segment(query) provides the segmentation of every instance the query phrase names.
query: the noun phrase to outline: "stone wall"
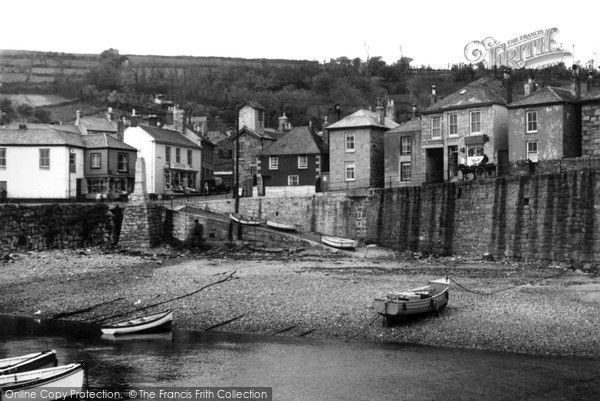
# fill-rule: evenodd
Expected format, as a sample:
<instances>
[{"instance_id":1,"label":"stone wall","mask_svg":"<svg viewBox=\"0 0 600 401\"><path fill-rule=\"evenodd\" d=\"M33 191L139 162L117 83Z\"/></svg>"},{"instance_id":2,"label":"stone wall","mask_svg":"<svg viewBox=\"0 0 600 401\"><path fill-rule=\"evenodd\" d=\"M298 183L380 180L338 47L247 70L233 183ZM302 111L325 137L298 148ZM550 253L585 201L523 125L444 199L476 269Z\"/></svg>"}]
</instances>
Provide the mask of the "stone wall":
<instances>
[{"instance_id":1,"label":"stone wall","mask_svg":"<svg viewBox=\"0 0 600 401\"><path fill-rule=\"evenodd\" d=\"M172 229L172 223L166 217L166 211L163 205L141 201L143 202L133 202L125 206L123 213L123 219L120 232L118 245L122 247L140 248L146 248L156 246L162 242L165 235L168 236Z\"/></svg>"},{"instance_id":2,"label":"stone wall","mask_svg":"<svg viewBox=\"0 0 600 401\"><path fill-rule=\"evenodd\" d=\"M31 250L37 251L51 249L76 248L99 245L110 244L114 239L113 229L114 223L113 215L109 211L109 204L46 204L36 205L14 204L0 204L0 252L17 252Z\"/></svg>"}]
</instances>

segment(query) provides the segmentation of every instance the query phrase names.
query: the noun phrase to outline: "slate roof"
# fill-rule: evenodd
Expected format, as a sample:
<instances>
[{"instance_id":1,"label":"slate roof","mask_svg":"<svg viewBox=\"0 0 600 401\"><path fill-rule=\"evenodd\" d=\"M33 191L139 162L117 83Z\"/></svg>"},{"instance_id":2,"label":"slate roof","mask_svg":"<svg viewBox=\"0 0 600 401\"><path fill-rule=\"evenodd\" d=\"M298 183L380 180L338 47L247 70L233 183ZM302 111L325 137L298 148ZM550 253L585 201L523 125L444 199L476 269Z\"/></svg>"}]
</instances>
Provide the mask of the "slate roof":
<instances>
[{"instance_id":1,"label":"slate roof","mask_svg":"<svg viewBox=\"0 0 600 401\"><path fill-rule=\"evenodd\" d=\"M516 108L544 104L563 103L567 102L576 104L577 100L568 89L546 86L519 100L511 103L506 107L511 108Z\"/></svg>"},{"instance_id":2,"label":"slate roof","mask_svg":"<svg viewBox=\"0 0 600 401\"><path fill-rule=\"evenodd\" d=\"M137 151L137 149L116 139L109 135L105 133L94 134L86 135L82 136L83 141L88 149L108 148L115 149L133 151Z\"/></svg>"},{"instance_id":3,"label":"slate roof","mask_svg":"<svg viewBox=\"0 0 600 401\"><path fill-rule=\"evenodd\" d=\"M495 79L487 78L482 78L477 80L437 102L421 112L424 114L428 114L440 112L447 110L457 109L471 107L478 105L488 105L493 104L506 105L506 100L502 92L502 87L501 82Z\"/></svg>"},{"instance_id":4,"label":"slate roof","mask_svg":"<svg viewBox=\"0 0 600 401\"><path fill-rule=\"evenodd\" d=\"M147 133L158 143L177 146L185 147L190 148L201 149L201 147L177 131L163 129L158 127L142 125L137 126Z\"/></svg>"},{"instance_id":5,"label":"slate roof","mask_svg":"<svg viewBox=\"0 0 600 401\"><path fill-rule=\"evenodd\" d=\"M381 125L377 113L365 109L361 109L326 127L327 130L338 129L352 128L374 126L376 127L392 129L398 127L399 124L388 118L385 118L385 125Z\"/></svg>"},{"instance_id":6,"label":"slate roof","mask_svg":"<svg viewBox=\"0 0 600 401\"><path fill-rule=\"evenodd\" d=\"M404 123L393 129L386 132L385 134L403 133L412 132L417 132L422 130L422 120L418 117L414 117L414 118Z\"/></svg>"},{"instance_id":7,"label":"slate roof","mask_svg":"<svg viewBox=\"0 0 600 401\"><path fill-rule=\"evenodd\" d=\"M262 110L266 111L266 108L259 104L259 103L252 101L246 101L242 107L246 105L248 105L256 109Z\"/></svg>"},{"instance_id":8,"label":"slate roof","mask_svg":"<svg viewBox=\"0 0 600 401\"><path fill-rule=\"evenodd\" d=\"M40 128L28 128L24 129L0 129L0 144L5 145L28 146L67 146L85 148L86 146L80 134L65 131L50 127Z\"/></svg>"},{"instance_id":9,"label":"slate roof","mask_svg":"<svg viewBox=\"0 0 600 401\"><path fill-rule=\"evenodd\" d=\"M272 155L292 155L315 154L320 154L325 153L325 149L322 140L311 132L308 126L302 126L294 128L286 134L280 139L274 142L261 152L258 154L263 156Z\"/></svg>"},{"instance_id":10,"label":"slate roof","mask_svg":"<svg viewBox=\"0 0 600 401\"><path fill-rule=\"evenodd\" d=\"M58 124L36 123L26 123L27 129L44 129L49 128L56 129L77 134L81 134L81 130L77 126L69 124ZM14 129L18 129L20 123L16 122L12 122L5 127L7 128Z\"/></svg>"},{"instance_id":11,"label":"slate roof","mask_svg":"<svg viewBox=\"0 0 600 401\"><path fill-rule=\"evenodd\" d=\"M283 134L277 131L272 130L268 129L265 129L263 135L245 126L241 129L240 129L238 134L233 135L228 138L232 141L236 138L237 135L243 135L243 133L247 133L259 139L264 139L268 140L275 141L281 138Z\"/></svg>"},{"instance_id":12,"label":"slate roof","mask_svg":"<svg viewBox=\"0 0 600 401\"><path fill-rule=\"evenodd\" d=\"M96 131L113 132L117 132L117 121L110 121L105 117L80 117L79 124L87 131Z\"/></svg>"}]
</instances>

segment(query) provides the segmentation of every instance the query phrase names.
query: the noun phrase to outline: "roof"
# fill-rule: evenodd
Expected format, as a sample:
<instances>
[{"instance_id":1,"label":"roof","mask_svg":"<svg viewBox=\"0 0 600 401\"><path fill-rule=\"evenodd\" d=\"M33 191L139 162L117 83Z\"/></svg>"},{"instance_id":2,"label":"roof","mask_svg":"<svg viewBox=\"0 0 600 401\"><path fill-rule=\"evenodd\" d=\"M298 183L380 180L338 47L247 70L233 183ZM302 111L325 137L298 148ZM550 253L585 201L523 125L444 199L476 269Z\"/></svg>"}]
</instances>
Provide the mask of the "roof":
<instances>
[{"instance_id":1,"label":"roof","mask_svg":"<svg viewBox=\"0 0 600 401\"><path fill-rule=\"evenodd\" d=\"M245 126L236 134L232 135L225 139L233 140L239 135L243 135L243 133L247 133L259 139L263 139L268 140L275 141L281 138L284 134L277 131L266 129L264 130L263 135Z\"/></svg>"},{"instance_id":2,"label":"roof","mask_svg":"<svg viewBox=\"0 0 600 401\"><path fill-rule=\"evenodd\" d=\"M506 101L502 94L502 85L500 81L492 78L482 78L477 80L446 97L440 100L421 112L424 114L435 113L447 110L471 107L478 105L486 105L493 104L506 105Z\"/></svg>"},{"instance_id":3,"label":"roof","mask_svg":"<svg viewBox=\"0 0 600 401\"><path fill-rule=\"evenodd\" d=\"M51 146L67 146L85 148L86 146L82 138L82 135L49 127L39 128L28 128L24 129L16 129L10 128L4 129L0 129L0 144L5 145L11 145L32 146L36 145Z\"/></svg>"},{"instance_id":4,"label":"roof","mask_svg":"<svg viewBox=\"0 0 600 401\"><path fill-rule=\"evenodd\" d=\"M259 154L264 156L271 155L287 155L310 154L318 154L325 153L325 149L322 140L311 132L308 126L293 127L293 129L278 140L274 142Z\"/></svg>"},{"instance_id":5,"label":"roof","mask_svg":"<svg viewBox=\"0 0 600 401\"><path fill-rule=\"evenodd\" d=\"M389 118L385 118L384 125L380 124L377 113L363 109L359 109L358 111L326 127L327 130L338 129L372 126L383 128L391 129L395 128L399 125Z\"/></svg>"},{"instance_id":6,"label":"roof","mask_svg":"<svg viewBox=\"0 0 600 401\"><path fill-rule=\"evenodd\" d=\"M133 151L137 151L137 149L116 139L109 135L105 133L94 134L86 135L82 136L83 141L88 149L101 148L107 148L124 150Z\"/></svg>"},{"instance_id":7,"label":"roof","mask_svg":"<svg viewBox=\"0 0 600 401\"><path fill-rule=\"evenodd\" d=\"M140 128L150 135L156 142L169 145L180 146L184 147L191 148L201 149L201 147L177 131L169 130L157 127L142 125L138 125L139 129Z\"/></svg>"},{"instance_id":8,"label":"roof","mask_svg":"<svg viewBox=\"0 0 600 401\"><path fill-rule=\"evenodd\" d=\"M542 104L563 103L567 102L576 103L577 99L568 89L546 86L517 101L511 103L508 107L510 108L514 108L537 105Z\"/></svg>"},{"instance_id":9,"label":"roof","mask_svg":"<svg viewBox=\"0 0 600 401\"><path fill-rule=\"evenodd\" d=\"M92 117L80 117L79 122L80 126L87 131L117 132L117 122L108 120L108 118L104 117L98 117L94 116Z\"/></svg>"},{"instance_id":10,"label":"roof","mask_svg":"<svg viewBox=\"0 0 600 401\"><path fill-rule=\"evenodd\" d=\"M415 117L410 120L391 130L386 132L385 134L403 133L421 131L422 129L422 121L420 117Z\"/></svg>"},{"instance_id":11,"label":"roof","mask_svg":"<svg viewBox=\"0 0 600 401\"><path fill-rule=\"evenodd\" d=\"M26 123L27 129L40 129L51 128L73 133L77 134L81 134L81 130L77 126L69 124L58 124L36 123L30 123ZM12 129L17 129L21 123L16 122L12 122L5 127Z\"/></svg>"},{"instance_id":12,"label":"roof","mask_svg":"<svg viewBox=\"0 0 600 401\"><path fill-rule=\"evenodd\" d=\"M247 101L243 104L242 108L243 107L247 105L253 107L253 108L266 111L266 108L259 104L259 103L252 101Z\"/></svg>"}]
</instances>

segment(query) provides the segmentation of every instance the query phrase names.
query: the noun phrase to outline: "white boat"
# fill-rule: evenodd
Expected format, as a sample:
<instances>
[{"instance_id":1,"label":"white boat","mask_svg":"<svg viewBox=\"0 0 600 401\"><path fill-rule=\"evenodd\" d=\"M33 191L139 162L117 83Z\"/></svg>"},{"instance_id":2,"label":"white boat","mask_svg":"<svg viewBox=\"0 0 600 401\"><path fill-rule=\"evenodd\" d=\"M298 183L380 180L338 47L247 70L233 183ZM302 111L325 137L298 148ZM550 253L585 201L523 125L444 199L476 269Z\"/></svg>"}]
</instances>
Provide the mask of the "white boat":
<instances>
[{"instance_id":1,"label":"white boat","mask_svg":"<svg viewBox=\"0 0 600 401\"><path fill-rule=\"evenodd\" d=\"M430 281L427 286L420 287L395 293L390 293L386 295L388 296L375 298L373 305L374 310L379 314L387 318L391 318L404 316L421 314L441 310L447 305L449 298L449 278L444 278Z\"/></svg>"},{"instance_id":2,"label":"white boat","mask_svg":"<svg viewBox=\"0 0 600 401\"><path fill-rule=\"evenodd\" d=\"M324 244L329 246L341 249L355 249L358 245L358 240L349 239L337 237L327 236L322 235L321 240Z\"/></svg>"},{"instance_id":3,"label":"white boat","mask_svg":"<svg viewBox=\"0 0 600 401\"><path fill-rule=\"evenodd\" d=\"M271 220L267 220L266 223L267 226L278 230L285 231L296 231L296 229L295 225L278 222Z\"/></svg>"},{"instance_id":4,"label":"white boat","mask_svg":"<svg viewBox=\"0 0 600 401\"><path fill-rule=\"evenodd\" d=\"M0 375L3 375L17 373L50 367L56 367L58 363L57 362L56 352L52 350L42 352L32 353L16 357L0 359Z\"/></svg>"},{"instance_id":5,"label":"white boat","mask_svg":"<svg viewBox=\"0 0 600 401\"><path fill-rule=\"evenodd\" d=\"M238 214L230 213L230 219L240 224L247 225L251 225L256 226L261 224L262 220L253 217L245 216Z\"/></svg>"},{"instance_id":6,"label":"white boat","mask_svg":"<svg viewBox=\"0 0 600 401\"><path fill-rule=\"evenodd\" d=\"M76 363L55 367L35 370L0 376L0 401L18 399L37 400L54 400L67 398L78 392L82 391L84 383L85 372L81 364ZM49 388L57 388L56 393L52 392Z\"/></svg>"},{"instance_id":7,"label":"white boat","mask_svg":"<svg viewBox=\"0 0 600 401\"><path fill-rule=\"evenodd\" d=\"M164 331L170 329L173 316L171 309L162 312L122 321L111 324L104 325L100 328L103 334L120 335L120 334L141 333Z\"/></svg>"}]
</instances>

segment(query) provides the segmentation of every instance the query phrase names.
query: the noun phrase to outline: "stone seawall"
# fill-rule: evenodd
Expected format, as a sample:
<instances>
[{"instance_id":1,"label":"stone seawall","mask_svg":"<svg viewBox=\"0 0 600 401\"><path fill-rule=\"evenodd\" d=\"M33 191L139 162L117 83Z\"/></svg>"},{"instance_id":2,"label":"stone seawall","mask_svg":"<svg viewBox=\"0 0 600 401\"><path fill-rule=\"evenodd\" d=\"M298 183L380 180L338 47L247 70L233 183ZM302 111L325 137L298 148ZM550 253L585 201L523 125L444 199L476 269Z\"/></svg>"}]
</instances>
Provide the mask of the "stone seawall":
<instances>
[{"instance_id":1,"label":"stone seawall","mask_svg":"<svg viewBox=\"0 0 600 401\"><path fill-rule=\"evenodd\" d=\"M39 250L73 248L108 244L113 241L113 232L114 220L107 204L53 204L35 205L13 204L0 204L0 253L32 250Z\"/></svg>"}]
</instances>

